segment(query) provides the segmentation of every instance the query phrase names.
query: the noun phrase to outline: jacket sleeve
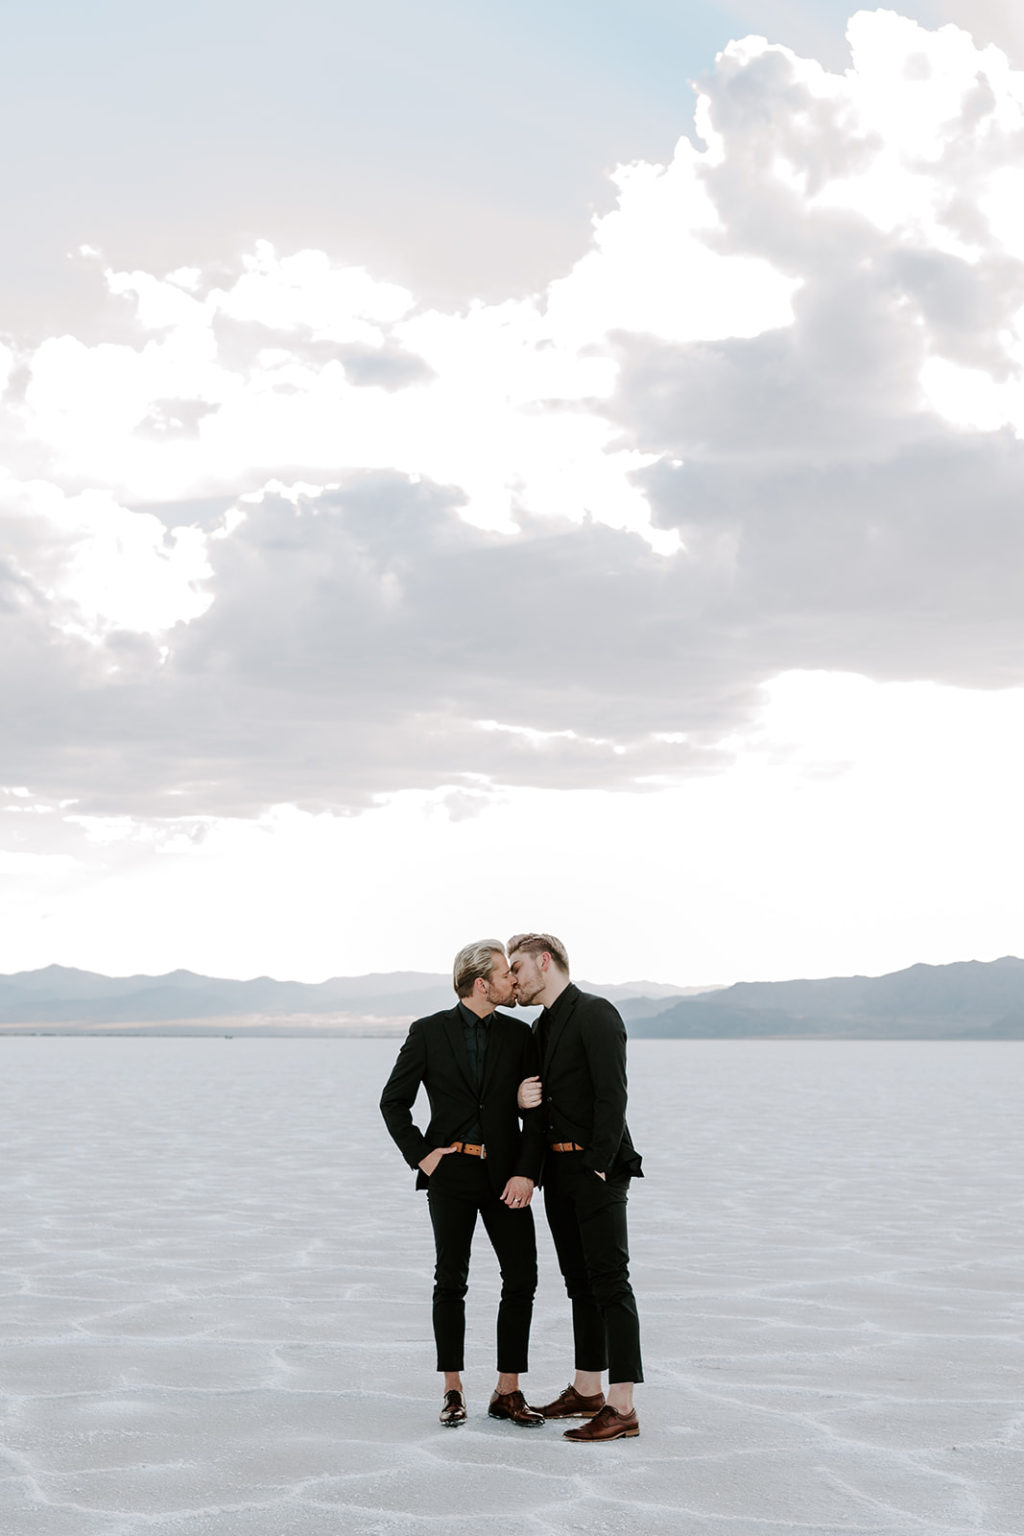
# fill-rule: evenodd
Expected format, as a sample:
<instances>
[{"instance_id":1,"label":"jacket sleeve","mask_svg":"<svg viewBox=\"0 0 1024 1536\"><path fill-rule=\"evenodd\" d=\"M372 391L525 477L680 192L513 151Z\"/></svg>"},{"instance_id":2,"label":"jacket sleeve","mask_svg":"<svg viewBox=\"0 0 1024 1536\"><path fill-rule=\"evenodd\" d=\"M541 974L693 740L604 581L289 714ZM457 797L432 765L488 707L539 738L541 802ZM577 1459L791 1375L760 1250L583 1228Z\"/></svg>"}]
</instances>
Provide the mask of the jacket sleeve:
<instances>
[{"instance_id":1,"label":"jacket sleeve","mask_svg":"<svg viewBox=\"0 0 1024 1536\"><path fill-rule=\"evenodd\" d=\"M594 1092L592 1141L582 1158L584 1166L596 1172L608 1173L614 1163L625 1131L627 1100L626 1049L626 1029L618 1011L605 999L595 997L582 1024L581 1035Z\"/></svg>"},{"instance_id":2,"label":"jacket sleeve","mask_svg":"<svg viewBox=\"0 0 1024 1536\"><path fill-rule=\"evenodd\" d=\"M543 1106L521 1112L523 1125L514 1172L515 1176L529 1178L535 1185L539 1182L544 1149L543 1134ZM539 1074L539 1063L536 1045L532 1033L527 1027L521 1055L520 1080Z\"/></svg>"},{"instance_id":3,"label":"jacket sleeve","mask_svg":"<svg viewBox=\"0 0 1024 1536\"><path fill-rule=\"evenodd\" d=\"M431 1149L424 1136L414 1124L411 1111L425 1074L427 1053L419 1020L412 1024L381 1097L380 1108L388 1130L409 1166L415 1169Z\"/></svg>"}]
</instances>

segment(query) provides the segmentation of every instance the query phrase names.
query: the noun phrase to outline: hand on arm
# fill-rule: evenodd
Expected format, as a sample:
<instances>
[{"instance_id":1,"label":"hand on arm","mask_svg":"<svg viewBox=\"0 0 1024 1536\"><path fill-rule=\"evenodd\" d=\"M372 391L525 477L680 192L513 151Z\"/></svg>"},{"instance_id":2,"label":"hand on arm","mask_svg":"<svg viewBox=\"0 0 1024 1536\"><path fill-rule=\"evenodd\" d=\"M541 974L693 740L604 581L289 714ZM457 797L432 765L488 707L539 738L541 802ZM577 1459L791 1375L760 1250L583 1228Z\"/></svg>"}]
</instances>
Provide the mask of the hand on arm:
<instances>
[{"instance_id":1,"label":"hand on arm","mask_svg":"<svg viewBox=\"0 0 1024 1536\"><path fill-rule=\"evenodd\" d=\"M542 1084L540 1076L533 1076L525 1079L520 1083L517 1095L517 1106L522 1111L538 1108L542 1101Z\"/></svg>"},{"instance_id":2,"label":"hand on arm","mask_svg":"<svg viewBox=\"0 0 1024 1536\"><path fill-rule=\"evenodd\" d=\"M520 1082L517 1103L522 1120L522 1138L519 1158L516 1165L517 1171L521 1176L535 1181L539 1178L543 1159L543 1131L544 1111L542 1105L542 1082L539 1073L538 1055L533 1037L527 1027L524 1031L519 1068Z\"/></svg>"}]
</instances>

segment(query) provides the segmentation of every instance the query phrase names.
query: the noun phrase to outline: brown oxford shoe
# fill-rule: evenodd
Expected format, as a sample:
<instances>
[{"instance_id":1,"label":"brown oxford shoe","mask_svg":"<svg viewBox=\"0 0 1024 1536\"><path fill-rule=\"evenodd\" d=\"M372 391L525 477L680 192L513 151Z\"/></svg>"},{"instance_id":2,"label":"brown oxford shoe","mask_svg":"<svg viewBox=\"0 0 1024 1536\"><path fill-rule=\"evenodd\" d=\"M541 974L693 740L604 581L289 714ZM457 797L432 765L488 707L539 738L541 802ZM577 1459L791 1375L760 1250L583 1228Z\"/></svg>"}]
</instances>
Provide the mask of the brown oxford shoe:
<instances>
[{"instance_id":1,"label":"brown oxford shoe","mask_svg":"<svg viewBox=\"0 0 1024 1536\"><path fill-rule=\"evenodd\" d=\"M446 1427L455 1427L465 1422L467 1417L465 1402L462 1392L456 1389L450 1389L445 1392L443 1405L439 1417L439 1422Z\"/></svg>"},{"instance_id":2,"label":"brown oxford shoe","mask_svg":"<svg viewBox=\"0 0 1024 1536\"><path fill-rule=\"evenodd\" d=\"M524 1427L537 1427L545 1422L543 1413L527 1405L522 1391L518 1390L504 1394L499 1394L496 1389L491 1396L488 1412L490 1418L509 1421Z\"/></svg>"},{"instance_id":3,"label":"brown oxford shoe","mask_svg":"<svg viewBox=\"0 0 1024 1536\"><path fill-rule=\"evenodd\" d=\"M635 1437L639 1435L638 1417L634 1409L622 1414L607 1404L587 1423L564 1433L562 1438L578 1443L589 1443Z\"/></svg>"},{"instance_id":4,"label":"brown oxford shoe","mask_svg":"<svg viewBox=\"0 0 1024 1536\"><path fill-rule=\"evenodd\" d=\"M570 1383L555 1401L542 1407L539 1411L548 1419L591 1418L605 1406L605 1397L603 1393L587 1396L581 1395Z\"/></svg>"}]
</instances>

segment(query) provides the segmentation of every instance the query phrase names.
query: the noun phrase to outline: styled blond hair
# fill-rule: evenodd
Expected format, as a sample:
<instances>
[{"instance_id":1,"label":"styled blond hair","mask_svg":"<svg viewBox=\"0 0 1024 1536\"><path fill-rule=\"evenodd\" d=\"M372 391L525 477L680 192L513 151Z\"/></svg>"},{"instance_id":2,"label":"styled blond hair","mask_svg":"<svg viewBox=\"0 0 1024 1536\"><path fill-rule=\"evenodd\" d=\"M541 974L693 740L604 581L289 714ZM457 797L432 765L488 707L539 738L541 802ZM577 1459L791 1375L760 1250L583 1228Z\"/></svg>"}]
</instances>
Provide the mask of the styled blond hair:
<instances>
[{"instance_id":1,"label":"styled blond hair","mask_svg":"<svg viewBox=\"0 0 1024 1536\"><path fill-rule=\"evenodd\" d=\"M485 940L468 945L459 951L453 963L453 984L457 997L464 998L472 992L476 978L487 981L495 965L495 955L505 959L505 947L499 940Z\"/></svg>"},{"instance_id":2,"label":"styled blond hair","mask_svg":"<svg viewBox=\"0 0 1024 1536\"><path fill-rule=\"evenodd\" d=\"M562 941L550 934L540 933L520 933L509 939L507 946L509 958L517 952L533 954L548 952L557 966L568 976L570 968L567 951Z\"/></svg>"}]
</instances>

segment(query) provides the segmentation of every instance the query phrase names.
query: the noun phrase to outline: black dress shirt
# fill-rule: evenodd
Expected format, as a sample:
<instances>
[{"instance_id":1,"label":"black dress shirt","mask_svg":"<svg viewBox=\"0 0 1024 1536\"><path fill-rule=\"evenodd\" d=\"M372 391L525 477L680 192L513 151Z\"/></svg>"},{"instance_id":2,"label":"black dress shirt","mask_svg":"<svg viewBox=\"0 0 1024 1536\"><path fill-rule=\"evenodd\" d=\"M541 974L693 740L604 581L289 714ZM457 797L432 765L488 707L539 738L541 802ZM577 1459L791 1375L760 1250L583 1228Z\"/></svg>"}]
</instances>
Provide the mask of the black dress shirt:
<instances>
[{"instance_id":1,"label":"black dress shirt","mask_svg":"<svg viewBox=\"0 0 1024 1536\"><path fill-rule=\"evenodd\" d=\"M463 1027L463 1037L474 1086L478 1099L482 1088L488 1039L489 1016L480 1018L459 999L458 1008ZM482 1128L478 1116L474 1116L472 1122L460 1132L460 1139L474 1143L483 1143Z\"/></svg>"}]
</instances>

